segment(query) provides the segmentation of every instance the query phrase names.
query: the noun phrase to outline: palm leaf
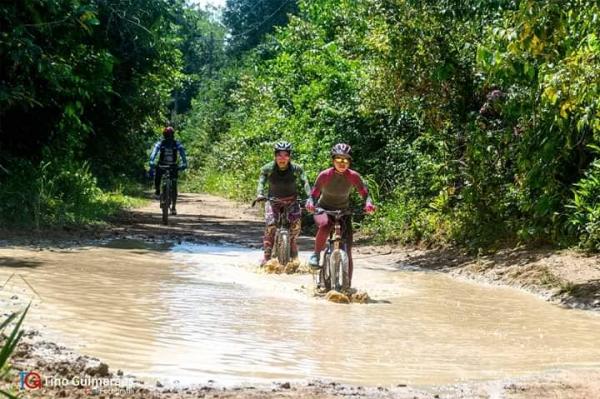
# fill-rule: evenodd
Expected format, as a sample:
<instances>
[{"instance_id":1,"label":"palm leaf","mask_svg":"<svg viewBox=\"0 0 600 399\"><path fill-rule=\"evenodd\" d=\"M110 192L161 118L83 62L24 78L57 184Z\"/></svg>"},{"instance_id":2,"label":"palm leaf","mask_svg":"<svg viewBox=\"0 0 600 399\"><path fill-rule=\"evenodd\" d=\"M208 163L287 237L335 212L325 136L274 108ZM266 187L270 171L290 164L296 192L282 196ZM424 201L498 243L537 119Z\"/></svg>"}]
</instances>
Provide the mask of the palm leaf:
<instances>
[{"instance_id":1,"label":"palm leaf","mask_svg":"<svg viewBox=\"0 0 600 399\"><path fill-rule=\"evenodd\" d=\"M0 369L2 369L8 361L8 359L14 350L19 341L23 334L23 331L21 331L21 326L24 319L31 305L30 303L23 312L21 316L0 351ZM13 314L6 319L8 320L3 322L0 329L6 327L6 326L10 320L14 319L17 314Z\"/></svg>"},{"instance_id":2,"label":"palm leaf","mask_svg":"<svg viewBox=\"0 0 600 399\"><path fill-rule=\"evenodd\" d=\"M17 315L17 313L14 313L10 315L9 316L7 319L0 323L0 331L2 331Z\"/></svg>"},{"instance_id":3,"label":"palm leaf","mask_svg":"<svg viewBox=\"0 0 600 399\"><path fill-rule=\"evenodd\" d=\"M0 395L4 396L9 399L20 399L19 397L11 394L5 391L0 389Z\"/></svg>"}]
</instances>

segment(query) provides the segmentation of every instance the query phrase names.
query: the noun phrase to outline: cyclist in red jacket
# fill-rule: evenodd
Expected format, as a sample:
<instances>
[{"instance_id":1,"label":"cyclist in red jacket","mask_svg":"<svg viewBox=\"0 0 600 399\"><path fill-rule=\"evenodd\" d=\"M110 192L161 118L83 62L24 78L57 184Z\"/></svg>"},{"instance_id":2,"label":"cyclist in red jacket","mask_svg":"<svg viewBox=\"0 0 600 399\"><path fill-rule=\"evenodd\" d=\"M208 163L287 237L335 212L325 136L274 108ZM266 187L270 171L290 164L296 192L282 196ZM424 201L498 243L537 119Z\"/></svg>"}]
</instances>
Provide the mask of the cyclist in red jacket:
<instances>
[{"instance_id":1,"label":"cyclist in red jacket","mask_svg":"<svg viewBox=\"0 0 600 399\"><path fill-rule=\"evenodd\" d=\"M354 187L365 201L364 212L370 214L376 210L370 198L367 185L360 174L350 168L352 157L352 150L349 144L339 143L332 147L331 155L334 166L319 173L309 199L306 204L306 209L310 212L314 212L316 207L328 210L343 210L348 208L350 204L350 193ZM333 221L329 216L323 213L317 213L314 217L318 230L315 240L314 252L309 260L309 265L314 268L318 268L320 253L325 247L327 239L333 226ZM342 234L346 239L349 264L349 277L351 283L353 267L351 251L353 237L351 215L343 218L342 227Z\"/></svg>"}]
</instances>

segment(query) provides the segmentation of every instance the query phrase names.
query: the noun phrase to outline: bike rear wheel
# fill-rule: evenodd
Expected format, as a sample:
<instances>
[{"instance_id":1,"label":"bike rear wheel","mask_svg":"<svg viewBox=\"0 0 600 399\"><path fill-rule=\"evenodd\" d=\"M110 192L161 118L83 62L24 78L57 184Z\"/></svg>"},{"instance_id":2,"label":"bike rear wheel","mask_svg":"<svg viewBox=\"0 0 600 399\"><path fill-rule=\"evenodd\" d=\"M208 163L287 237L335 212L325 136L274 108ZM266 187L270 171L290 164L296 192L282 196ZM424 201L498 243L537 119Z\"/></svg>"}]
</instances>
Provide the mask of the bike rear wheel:
<instances>
[{"instance_id":1,"label":"bike rear wheel","mask_svg":"<svg viewBox=\"0 0 600 399\"><path fill-rule=\"evenodd\" d=\"M171 200L171 183L168 178L165 183L162 188L163 188L161 195L162 222L164 225L168 225L169 211Z\"/></svg>"}]
</instances>

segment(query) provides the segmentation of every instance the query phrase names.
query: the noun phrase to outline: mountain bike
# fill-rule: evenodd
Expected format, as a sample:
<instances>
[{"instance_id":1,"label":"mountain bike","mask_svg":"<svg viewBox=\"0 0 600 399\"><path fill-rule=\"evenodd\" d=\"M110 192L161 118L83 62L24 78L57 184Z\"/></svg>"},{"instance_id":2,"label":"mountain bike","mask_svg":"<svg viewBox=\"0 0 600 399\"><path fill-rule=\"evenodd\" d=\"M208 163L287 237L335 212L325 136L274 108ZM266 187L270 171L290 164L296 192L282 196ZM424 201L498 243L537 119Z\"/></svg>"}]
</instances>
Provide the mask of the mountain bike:
<instances>
[{"instance_id":1,"label":"mountain bike","mask_svg":"<svg viewBox=\"0 0 600 399\"><path fill-rule=\"evenodd\" d=\"M319 262L320 269L316 279L317 287L325 291L333 290L340 291L346 291L350 289L349 262L347 250L348 246L346 241L346 237L342 234L342 218L349 216L353 213L350 209L331 211L320 208L315 209L315 214L324 213L334 218L334 226L330 233L326 248L321 252Z\"/></svg>"},{"instance_id":2,"label":"mountain bike","mask_svg":"<svg viewBox=\"0 0 600 399\"><path fill-rule=\"evenodd\" d=\"M271 197L253 201L252 206L259 202L269 201L273 207L281 207L281 211L279 212L279 216L276 222L276 229L272 254L270 258L276 258L281 266L285 266L291 259L290 227L290 224L288 216L290 207L299 200L290 203L285 201L282 201Z\"/></svg>"},{"instance_id":3,"label":"mountain bike","mask_svg":"<svg viewBox=\"0 0 600 399\"><path fill-rule=\"evenodd\" d=\"M162 211L162 222L164 225L168 225L169 211L176 195L175 190L175 182L177 166L163 166L159 165L158 168L164 171L162 177L160 197L160 207Z\"/></svg>"}]
</instances>

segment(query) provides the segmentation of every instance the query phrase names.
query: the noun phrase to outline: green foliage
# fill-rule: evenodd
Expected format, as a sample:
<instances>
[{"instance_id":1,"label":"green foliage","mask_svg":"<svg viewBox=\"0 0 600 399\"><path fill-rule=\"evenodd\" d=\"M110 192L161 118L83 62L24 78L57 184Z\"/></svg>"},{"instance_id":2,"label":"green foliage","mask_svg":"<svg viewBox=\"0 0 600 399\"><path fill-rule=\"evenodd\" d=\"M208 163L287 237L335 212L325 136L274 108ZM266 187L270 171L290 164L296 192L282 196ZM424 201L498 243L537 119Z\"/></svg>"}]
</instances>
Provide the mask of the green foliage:
<instances>
[{"instance_id":1,"label":"green foliage","mask_svg":"<svg viewBox=\"0 0 600 399\"><path fill-rule=\"evenodd\" d=\"M177 47L183 56L183 66L182 70L183 74L181 85L172 92L172 102L168 105L174 120L176 115L188 112L191 107L193 98L202 90L206 89L225 62L224 42L225 28L214 22L211 14L198 8L182 7L175 19L178 39Z\"/></svg>"},{"instance_id":2,"label":"green foliage","mask_svg":"<svg viewBox=\"0 0 600 399\"><path fill-rule=\"evenodd\" d=\"M15 313L10 314L4 321L0 322L0 335L7 328L10 323L16 320L16 322L10 334L5 339L0 350L0 379L4 378L8 373L10 369L9 360L23 334L21 327L23 321L29 309L30 305L25 309L17 321L16 319L19 314ZM10 399L16 399L17 396L5 391L0 390L0 395Z\"/></svg>"},{"instance_id":3,"label":"green foliage","mask_svg":"<svg viewBox=\"0 0 600 399\"><path fill-rule=\"evenodd\" d=\"M220 62L224 31L208 14L187 6L183 0L135 0L121 1L89 0L25 0L0 4L0 116L0 163L6 170L0 169L0 219L6 223L43 225L85 223L113 213L130 201L117 192L121 181L141 181L147 161L147 150L155 134L166 122L168 117L189 107L190 99L200 88L199 80Z\"/></svg>"},{"instance_id":4,"label":"green foliage","mask_svg":"<svg viewBox=\"0 0 600 399\"><path fill-rule=\"evenodd\" d=\"M0 5L0 71L3 85L0 89L0 161L12 174L0 171L0 216L10 223L63 224L96 219L90 209L112 209L99 206L105 188L125 179L140 178L155 131L169 116L175 124L188 151L190 168L182 180L182 189L207 190L246 200L253 195L259 167L272 158L271 145L282 138L295 143L294 160L304 166L310 178L329 165L329 147L336 142L345 141L354 147L353 167L377 187L380 214L364 221L363 228L381 240L440 242L464 245L475 250L508 242L571 244L576 242L597 250L597 153L591 150L600 143L599 77L600 66L600 6L593 0L398 1L352 0L253 1L229 0L223 17L229 33L205 12L176 1L133 0L122 2L83 0L29 0Z\"/></svg>"},{"instance_id":5,"label":"green foliage","mask_svg":"<svg viewBox=\"0 0 600 399\"><path fill-rule=\"evenodd\" d=\"M122 194L126 189L121 185L111 192L101 190L87 163L56 164L49 162L43 162L36 166L25 160L15 160L6 166L11 175L4 179L0 193L0 220L4 226L33 226L37 228L78 224L98 223L124 208L142 204L142 200Z\"/></svg>"},{"instance_id":6,"label":"green foliage","mask_svg":"<svg viewBox=\"0 0 600 399\"><path fill-rule=\"evenodd\" d=\"M581 246L587 249L598 251L600 250L600 160L596 159L589 167L585 175L579 182L574 185L573 192L573 197L567 206L571 209L569 221L578 239Z\"/></svg>"},{"instance_id":7,"label":"green foliage","mask_svg":"<svg viewBox=\"0 0 600 399\"><path fill-rule=\"evenodd\" d=\"M521 239L542 238L557 242L565 235L566 217L569 211L565 206L571 194L571 186L579 180L593 157L585 146L596 141L597 129L594 115L598 113L598 62L600 53L594 36L600 27L597 16L600 11L597 2L588 1L544 2L523 1L517 9L506 14L490 28L478 52L478 61L486 77L486 84L504 87L507 93L506 100L502 107L502 118L505 127L515 133L513 151L514 175L513 192L517 209L524 219L519 232Z\"/></svg>"},{"instance_id":8,"label":"green foliage","mask_svg":"<svg viewBox=\"0 0 600 399\"><path fill-rule=\"evenodd\" d=\"M431 204L431 208L424 207L404 192L397 192L391 199L384 203L375 215L363 228L364 233L373 237L375 242L382 243L386 241L392 241L405 244L419 242L443 242L448 241L453 226L449 220L444 220L444 215L437 213L435 208L436 204Z\"/></svg>"},{"instance_id":9,"label":"green foliage","mask_svg":"<svg viewBox=\"0 0 600 399\"><path fill-rule=\"evenodd\" d=\"M282 137L296 144L296 158L312 177L329 164L328 149L337 140L351 143L356 153L353 167L378 185L382 205L379 213L362 227L379 239L407 242L421 241L455 243L474 249L510 242L549 242L562 245L586 238L594 219L594 194L583 195L595 175L595 156L587 146L598 142L598 90L600 13L598 3L590 0L554 1L445 1L401 2L305 0L299 3L299 12L273 34L214 79L212 93L198 97L186 128L199 161L198 186L242 198L251 196L258 167L270 157L269 144Z\"/></svg>"},{"instance_id":10,"label":"green foliage","mask_svg":"<svg viewBox=\"0 0 600 399\"><path fill-rule=\"evenodd\" d=\"M230 31L230 36L228 40L228 45L230 54L237 55L258 45L265 35L272 32L278 26L286 25L288 18L288 14L293 14L297 12L298 8L295 0L263 0L259 1L251 0L227 0L225 9L223 13L223 19Z\"/></svg>"}]
</instances>

